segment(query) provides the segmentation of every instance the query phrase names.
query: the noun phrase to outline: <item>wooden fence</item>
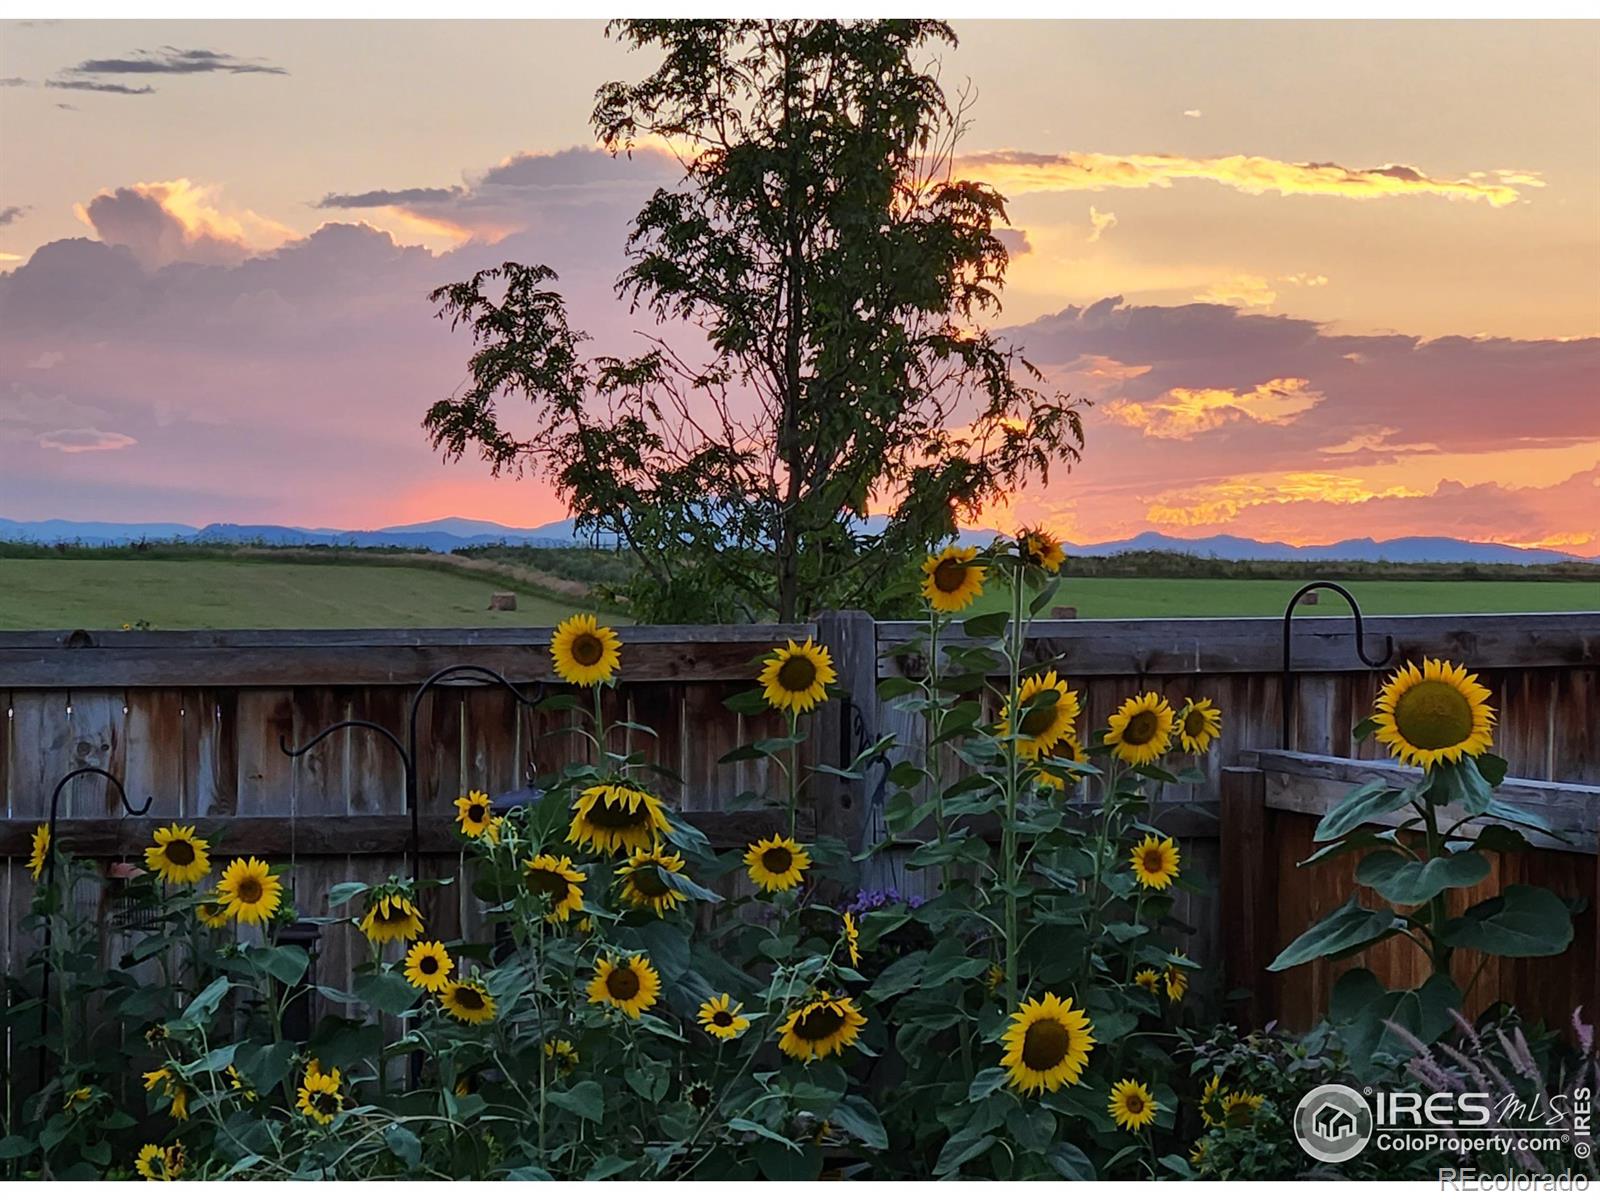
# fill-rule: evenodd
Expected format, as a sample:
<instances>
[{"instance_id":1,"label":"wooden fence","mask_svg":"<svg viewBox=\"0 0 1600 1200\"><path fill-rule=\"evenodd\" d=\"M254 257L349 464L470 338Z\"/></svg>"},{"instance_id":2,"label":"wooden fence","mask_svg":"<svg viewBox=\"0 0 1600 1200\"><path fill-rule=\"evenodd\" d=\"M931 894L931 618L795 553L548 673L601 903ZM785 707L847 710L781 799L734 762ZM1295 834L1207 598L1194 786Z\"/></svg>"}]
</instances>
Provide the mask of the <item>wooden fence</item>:
<instances>
[{"instance_id":1,"label":"wooden fence","mask_svg":"<svg viewBox=\"0 0 1600 1200\"><path fill-rule=\"evenodd\" d=\"M78 766L100 766L122 777L135 801L153 797L149 819L124 820L100 780L82 779L63 797L63 843L85 854L136 859L153 819L183 818L225 838L224 853L261 852L287 863L297 894L312 906L332 882L402 872L406 833L401 766L388 745L360 731L341 732L298 760L281 753L280 738L297 745L333 721L365 717L400 732L415 687L438 668L461 661L492 667L520 685L551 681L546 629L400 631L0 633L0 972L17 969L31 947L16 926L34 891L25 869L27 842L59 777ZM1271 843L1249 851L1226 842L1218 817L1224 770L1254 750L1285 749L1339 757L1376 757L1373 745L1353 746L1349 729L1369 711L1383 674L1361 664L1352 646L1348 619L1315 617L1294 622L1295 720L1288 747L1280 747L1281 647L1277 620L1043 621L1033 626L1030 655L1065 671L1095 725L1132 692L1211 697L1224 709L1224 737L1207 761L1207 782L1164 795L1165 820L1185 838L1185 873L1213 883L1239 872L1241 853L1273 853L1280 887L1315 908L1337 892L1334 882L1313 888L1290 869L1299 844L1292 814L1275 816ZM897 734L901 753L920 756L921 723L875 700L875 683L915 665L879 652L908 639L915 627L841 612L801 626L624 628L624 684L606 698L614 713L658 731L650 755L683 778L671 801L724 846L740 845L769 818L729 807L741 793L770 791L760 763L718 763L731 747L782 727L776 718L739 716L722 701L752 686L757 658L774 643L815 634L832 648L850 702L823 706L806 753L815 762L842 763L883 731ZM1600 614L1371 618L1369 643L1394 638L1396 662L1436 655L1464 661L1480 672L1502 714L1495 747L1524 779L1600 784ZM424 701L419 710L419 773L425 874L456 874L449 824L455 797L474 787L500 794L580 752L563 714L532 713L496 687L450 686ZM859 782L826 779L812 794L811 827L862 848L882 834L883 767ZM1233 935L1212 895L1186 895L1178 914L1193 928L1187 949L1199 962L1221 966ZM1309 1019L1326 987L1307 970L1287 975L1270 995L1283 1012ZM893 851L862 865L862 885L929 890ZM356 951L348 930L323 937L318 979L342 987ZM430 926L446 937L464 927L469 901L454 890L431 903ZM1210 969L1197 981L1197 1003L1215 1012L1224 972Z\"/></svg>"}]
</instances>

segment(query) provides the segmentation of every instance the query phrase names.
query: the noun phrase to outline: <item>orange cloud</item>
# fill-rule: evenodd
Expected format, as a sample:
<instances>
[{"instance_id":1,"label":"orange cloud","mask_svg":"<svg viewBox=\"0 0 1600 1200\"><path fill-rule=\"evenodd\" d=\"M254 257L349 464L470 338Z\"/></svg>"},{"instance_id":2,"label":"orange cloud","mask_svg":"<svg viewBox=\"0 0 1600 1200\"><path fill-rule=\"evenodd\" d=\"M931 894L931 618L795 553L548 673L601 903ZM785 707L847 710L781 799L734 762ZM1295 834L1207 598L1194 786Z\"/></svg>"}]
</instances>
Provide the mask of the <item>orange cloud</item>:
<instances>
[{"instance_id":1,"label":"orange cloud","mask_svg":"<svg viewBox=\"0 0 1600 1200\"><path fill-rule=\"evenodd\" d=\"M1243 273L1213 284L1193 298L1198 302L1230 305L1239 308L1256 308L1269 306L1275 301L1277 293L1264 277Z\"/></svg>"},{"instance_id":2,"label":"orange cloud","mask_svg":"<svg viewBox=\"0 0 1600 1200\"><path fill-rule=\"evenodd\" d=\"M1484 201L1496 209L1518 202L1521 188L1542 187L1544 183L1536 173L1520 171L1479 172L1464 180L1433 178L1410 166L1396 164L1356 170L1333 163L1294 163L1265 157L1241 155L1207 158L1152 154L1115 155L1087 152L1043 154L1003 148L960 157L955 166L960 174L989 183L1007 195L1121 188L1169 188L1178 180L1207 180L1248 194L1315 195L1362 200L1412 195L1430 195L1459 200Z\"/></svg>"},{"instance_id":3,"label":"orange cloud","mask_svg":"<svg viewBox=\"0 0 1600 1200\"><path fill-rule=\"evenodd\" d=\"M126 247L146 266L155 267L178 261L236 264L250 255L275 248L299 236L289 227L248 210L224 211L216 204L220 189L181 178L169 181L141 182L96 194L87 204L74 205L74 213L106 243Z\"/></svg>"},{"instance_id":4,"label":"orange cloud","mask_svg":"<svg viewBox=\"0 0 1600 1200\"><path fill-rule=\"evenodd\" d=\"M1140 402L1121 399L1111 402L1104 411L1111 421L1141 430L1148 436L1167 439L1187 439L1235 421L1246 420L1267 425L1286 425L1321 402L1325 398L1302 378L1275 378L1244 392L1225 388L1171 388L1156 400Z\"/></svg>"}]
</instances>

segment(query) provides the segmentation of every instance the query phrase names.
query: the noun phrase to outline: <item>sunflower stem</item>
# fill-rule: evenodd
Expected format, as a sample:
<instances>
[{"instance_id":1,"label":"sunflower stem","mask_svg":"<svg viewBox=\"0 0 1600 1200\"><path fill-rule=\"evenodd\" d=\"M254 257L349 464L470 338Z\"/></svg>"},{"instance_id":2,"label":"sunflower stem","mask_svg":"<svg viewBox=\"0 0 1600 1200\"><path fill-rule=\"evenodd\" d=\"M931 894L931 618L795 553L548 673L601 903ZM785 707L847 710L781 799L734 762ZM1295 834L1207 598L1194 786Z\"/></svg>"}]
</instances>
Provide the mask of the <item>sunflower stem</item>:
<instances>
[{"instance_id":1,"label":"sunflower stem","mask_svg":"<svg viewBox=\"0 0 1600 1200\"><path fill-rule=\"evenodd\" d=\"M1019 561L1013 573L1011 609L1007 652L1009 672L1008 710L1010 714L1006 747L1005 813L1002 834L1002 852L1005 885L1004 910L1005 936L1005 983L1008 1009L1015 1012L1018 1001L1017 971L1018 961L1017 833L1016 829L1019 781L1017 733L1021 726L1020 697L1020 677L1023 648L1023 624L1024 565Z\"/></svg>"},{"instance_id":2,"label":"sunflower stem","mask_svg":"<svg viewBox=\"0 0 1600 1200\"><path fill-rule=\"evenodd\" d=\"M797 733L799 716L798 711L792 707L789 711L788 783L789 835L791 839L797 838L797 819L799 796L799 775Z\"/></svg>"}]
</instances>

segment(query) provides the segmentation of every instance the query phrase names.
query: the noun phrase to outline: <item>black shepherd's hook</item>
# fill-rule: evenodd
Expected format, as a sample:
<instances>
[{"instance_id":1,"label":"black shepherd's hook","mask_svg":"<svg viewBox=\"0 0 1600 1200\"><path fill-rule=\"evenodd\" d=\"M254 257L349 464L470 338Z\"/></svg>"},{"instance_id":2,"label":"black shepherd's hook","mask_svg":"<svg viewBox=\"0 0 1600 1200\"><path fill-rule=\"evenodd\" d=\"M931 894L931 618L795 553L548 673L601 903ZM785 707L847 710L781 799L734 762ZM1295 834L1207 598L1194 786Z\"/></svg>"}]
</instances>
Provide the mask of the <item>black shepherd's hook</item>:
<instances>
[{"instance_id":1,"label":"black shepherd's hook","mask_svg":"<svg viewBox=\"0 0 1600 1200\"><path fill-rule=\"evenodd\" d=\"M81 777L97 776L107 780L115 791L125 814L136 817L147 815L153 802L153 797L147 797L142 807L135 808L130 802L122 781L112 773L101 768L89 766L78 768L61 777L52 794L47 830L47 851L45 871L45 886L47 895L54 896L58 814L60 800L68 784ZM46 1078L47 1050L46 1046L49 1020L49 991L51 979L51 952L54 920L46 920L43 943L44 953L41 994L42 1005L40 1034L41 1041L38 1053L39 1080L41 1087Z\"/></svg>"},{"instance_id":2,"label":"black shepherd's hook","mask_svg":"<svg viewBox=\"0 0 1600 1200\"><path fill-rule=\"evenodd\" d=\"M1363 615L1357 602L1349 590L1337 583L1329 581L1316 581L1304 585L1294 593L1285 610L1282 625L1281 738L1281 744L1284 749L1289 749L1295 694L1293 683L1291 623L1303 596L1318 590L1331 590L1342 596L1349 605L1354 621L1354 635L1356 652L1362 663L1373 668L1381 668L1389 662L1395 652L1393 636L1385 633L1385 649L1381 658L1374 659L1366 652Z\"/></svg>"},{"instance_id":3,"label":"black shepherd's hook","mask_svg":"<svg viewBox=\"0 0 1600 1200\"><path fill-rule=\"evenodd\" d=\"M411 825L408 858L413 880L420 879L420 825L417 765L418 717L423 698L440 685L453 679L470 678L499 685L507 691L521 704L532 707L543 698L544 686L541 682L530 697L497 671L475 664L455 664L436 671L421 684L409 707L406 741L384 726L365 720L348 720L337 722L323 729L302 746L292 749L286 738L280 735L280 750L291 758L301 757L326 738L343 729L358 728L377 734L393 747L401 759L404 770L404 794Z\"/></svg>"}]
</instances>

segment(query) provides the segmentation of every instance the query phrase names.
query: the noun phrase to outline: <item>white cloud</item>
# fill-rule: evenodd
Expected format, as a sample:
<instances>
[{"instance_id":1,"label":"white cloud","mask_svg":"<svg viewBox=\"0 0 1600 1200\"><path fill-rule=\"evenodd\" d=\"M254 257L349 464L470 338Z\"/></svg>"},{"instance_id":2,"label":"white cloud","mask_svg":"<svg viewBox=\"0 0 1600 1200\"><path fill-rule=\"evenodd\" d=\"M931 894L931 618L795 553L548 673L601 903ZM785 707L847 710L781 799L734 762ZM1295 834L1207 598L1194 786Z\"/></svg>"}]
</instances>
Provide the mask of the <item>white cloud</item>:
<instances>
[{"instance_id":1,"label":"white cloud","mask_svg":"<svg viewBox=\"0 0 1600 1200\"><path fill-rule=\"evenodd\" d=\"M1101 212L1091 205L1089 211L1090 222L1092 230L1087 239L1090 243L1099 241L1104 233L1119 222L1114 212Z\"/></svg>"},{"instance_id":2,"label":"white cloud","mask_svg":"<svg viewBox=\"0 0 1600 1200\"><path fill-rule=\"evenodd\" d=\"M38 440L41 447L71 454L77 453L122 450L137 444L137 439L125 434L89 428L79 429L63 429L41 434Z\"/></svg>"}]
</instances>

